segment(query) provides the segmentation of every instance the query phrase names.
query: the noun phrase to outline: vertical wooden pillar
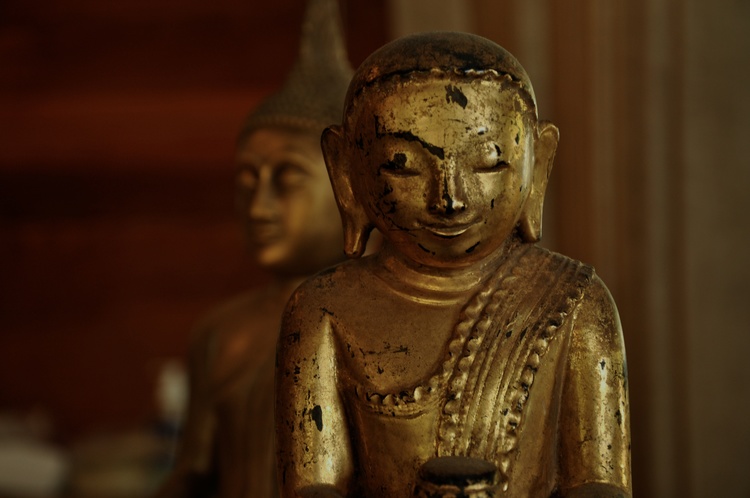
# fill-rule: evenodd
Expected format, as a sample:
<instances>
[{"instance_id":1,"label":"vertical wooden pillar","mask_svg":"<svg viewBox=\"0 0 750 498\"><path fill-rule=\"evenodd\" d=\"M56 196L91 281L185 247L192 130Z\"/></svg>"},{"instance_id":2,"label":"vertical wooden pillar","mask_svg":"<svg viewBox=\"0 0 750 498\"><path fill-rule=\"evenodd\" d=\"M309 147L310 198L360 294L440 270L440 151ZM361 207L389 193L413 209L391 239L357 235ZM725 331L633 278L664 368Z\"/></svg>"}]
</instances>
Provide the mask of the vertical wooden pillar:
<instances>
[{"instance_id":1,"label":"vertical wooden pillar","mask_svg":"<svg viewBox=\"0 0 750 498\"><path fill-rule=\"evenodd\" d=\"M747 150L747 140L750 130L750 3L733 0L717 0L709 3L691 0L684 3L684 83L680 89L684 110L670 125L682 128L684 135L683 154L680 161L685 189L681 215L685 225L684 245L686 302L684 326L674 334L679 346L688 348L688 368L684 373L689 415L689 431L683 434L690 444L690 467L681 478L690 484L694 496L750 496L748 465L750 460L750 370L747 366L750 352L750 332L746 315L750 298L750 226L748 222L750 173Z\"/></svg>"}]
</instances>

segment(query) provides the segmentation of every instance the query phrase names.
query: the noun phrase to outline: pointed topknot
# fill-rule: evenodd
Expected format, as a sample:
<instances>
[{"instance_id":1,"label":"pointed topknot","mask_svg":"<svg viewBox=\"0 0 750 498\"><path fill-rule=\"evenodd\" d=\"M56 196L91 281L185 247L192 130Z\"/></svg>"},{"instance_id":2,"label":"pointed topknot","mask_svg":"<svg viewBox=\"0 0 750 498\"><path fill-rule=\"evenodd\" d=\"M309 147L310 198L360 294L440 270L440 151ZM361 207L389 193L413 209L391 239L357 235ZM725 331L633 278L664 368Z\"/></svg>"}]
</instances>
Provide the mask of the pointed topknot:
<instances>
[{"instance_id":1,"label":"pointed topknot","mask_svg":"<svg viewBox=\"0 0 750 498\"><path fill-rule=\"evenodd\" d=\"M270 127L282 127L314 132L321 132L327 126L341 122L345 94L353 72L347 58L338 0L308 0L303 26L298 59L290 72L282 89L262 102L248 117L239 136L241 141L255 129Z\"/></svg>"}]
</instances>

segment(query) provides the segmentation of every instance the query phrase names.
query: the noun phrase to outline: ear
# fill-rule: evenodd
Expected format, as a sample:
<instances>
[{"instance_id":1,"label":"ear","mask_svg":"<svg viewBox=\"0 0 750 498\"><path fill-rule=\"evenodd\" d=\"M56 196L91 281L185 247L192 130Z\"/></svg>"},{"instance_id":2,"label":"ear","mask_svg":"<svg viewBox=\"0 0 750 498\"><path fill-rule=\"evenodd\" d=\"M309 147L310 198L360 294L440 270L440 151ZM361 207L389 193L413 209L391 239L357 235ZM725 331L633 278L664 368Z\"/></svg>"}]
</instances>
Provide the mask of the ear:
<instances>
[{"instance_id":1,"label":"ear","mask_svg":"<svg viewBox=\"0 0 750 498\"><path fill-rule=\"evenodd\" d=\"M554 156L559 142L559 129L549 121L542 121L537 124L533 148L534 152L534 161L532 173L532 180L529 195L524 205L519 222L522 236L525 242L536 242L541 239L542 231L542 218L544 197L553 163Z\"/></svg>"},{"instance_id":2,"label":"ear","mask_svg":"<svg viewBox=\"0 0 750 498\"><path fill-rule=\"evenodd\" d=\"M353 188L353 173L342 126L335 125L327 128L323 131L321 142L323 154L335 197L340 211L344 233L344 249L347 256L351 258L357 258L363 254L372 226L363 207L356 199Z\"/></svg>"}]
</instances>

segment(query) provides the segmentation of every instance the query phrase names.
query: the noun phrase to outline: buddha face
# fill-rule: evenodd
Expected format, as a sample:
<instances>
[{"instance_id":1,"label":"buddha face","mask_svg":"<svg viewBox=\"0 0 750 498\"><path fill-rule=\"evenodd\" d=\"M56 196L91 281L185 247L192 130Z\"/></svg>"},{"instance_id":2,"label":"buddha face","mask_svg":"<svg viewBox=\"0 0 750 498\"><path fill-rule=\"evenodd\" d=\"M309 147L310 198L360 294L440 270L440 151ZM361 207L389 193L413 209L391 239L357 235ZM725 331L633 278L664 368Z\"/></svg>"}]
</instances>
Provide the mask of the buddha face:
<instances>
[{"instance_id":1,"label":"buddha face","mask_svg":"<svg viewBox=\"0 0 750 498\"><path fill-rule=\"evenodd\" d=\"M326 171L317 135L278 128L256 130L245 139L238 149L236 160L238 165L237 184L237 203L243 219L250 251L259 265L279 274L303 275L313 273L342 259L341 223Z\"/></svg>"},{"instance_id":2,"label":"buddha face","mask_svg":"<svg viewBox=\"0 0 750 498\"><path fill-rule=\"evenodd\" d=\"M353 120L352 154L365 171L352 180L355 193L370 219L398 251L419 264L437 267L461 266L481 260L498 251L517 225L531 187L533 163L533 130L529 124L527 105L514 88L505 88L497 81L431 79L401 83L389 83L376 98L364 96Z\"/></svg>"}]
</instances>

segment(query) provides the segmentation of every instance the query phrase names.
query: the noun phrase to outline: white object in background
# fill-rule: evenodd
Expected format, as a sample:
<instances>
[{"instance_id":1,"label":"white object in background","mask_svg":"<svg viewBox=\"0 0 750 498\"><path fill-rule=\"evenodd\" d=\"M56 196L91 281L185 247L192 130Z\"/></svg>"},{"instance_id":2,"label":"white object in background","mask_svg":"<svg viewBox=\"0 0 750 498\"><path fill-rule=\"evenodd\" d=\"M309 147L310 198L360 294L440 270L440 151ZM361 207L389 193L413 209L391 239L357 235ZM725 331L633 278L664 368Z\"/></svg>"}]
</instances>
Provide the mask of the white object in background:
<instances>
[{"instance_id":1,"label":"white object in background","mask_svg":"<svg viewBox=\"0 0 750 498\"><path fill-rule=\"evenodd\" d=\"M0 442L0 495L5 494L21 496L36 496L53 495L61 488L69 467L68 460L61 451L41 443L30 440L18 439L19 440L10 439Z\"/></svg>"},{"instance_id":2,"label":"white object in background","mask_svg":"<svg viewBox=\"0 0 750 498\"><path fill-rule=\"evenodd\" d=\"M188 382L186 369L181 361L176 359L171 359L164 362L161 366L157 380L156 393L156 399L157 407L160 413L161 420L179 424L183 417L186 410L188 398Z\"/></svg>"}]
</instances>

